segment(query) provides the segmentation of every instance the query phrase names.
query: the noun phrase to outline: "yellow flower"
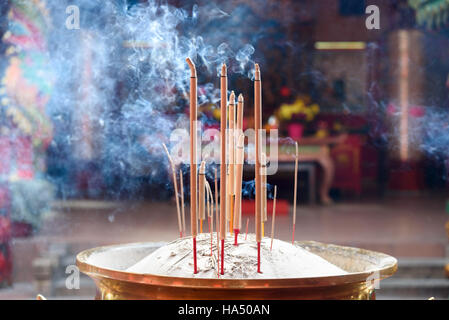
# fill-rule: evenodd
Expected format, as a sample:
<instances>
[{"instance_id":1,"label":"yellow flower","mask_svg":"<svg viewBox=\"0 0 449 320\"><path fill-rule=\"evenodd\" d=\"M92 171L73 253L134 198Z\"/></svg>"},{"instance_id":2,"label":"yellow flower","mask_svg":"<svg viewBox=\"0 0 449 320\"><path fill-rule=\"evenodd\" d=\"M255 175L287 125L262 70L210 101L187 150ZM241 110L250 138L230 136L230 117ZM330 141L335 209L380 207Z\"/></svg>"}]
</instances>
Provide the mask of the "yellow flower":
<instances>
[{"instance_id":1,"label":"yellow flower","mask_svg":"<svg viewBox=\"0 0 449 320\"><path fill-rule=\"evenodd\" d=\"M322 129L318 130L316 133L316 137L319 138L324 138L328 136L328 132L326 130Z\"/></svg>"},{"instance_id":2,"label":"yellow flower","mask_svg":"<svg viewBox=\"0 0 449 320\"><path fill-rule=\"evenodd\" d=\"M289 120L291 117L290 105L284 104L280 107L279 111L279 115L281 119L284 119Z\"/></svg>"},{"instance_id":3,"label":"yellow flower","mask_svg":"<svg viewBox=\"0 0 449 320\"><path fill-rule=\"evenodd\" d=\"M304 102L300 99L297 99L293 105L294 114L295 113L299 113L304 111L305 110L305 106Z\"/></svg>"},{"instance_id":4,"label":"yellow flower","mask_svg":"<svg viewBox=\"0 0 449 320\"><path fill-rule=\"evenodd\" d=\"M220 109L216 108L217 109L213 109L213 115L215 119L220 119L221 116Z\"/></svg>"},{"instance_id":5,"label":"yellow flower","mask_svg":"<svg viewBox=\"0 0 449 320\"><path fill-rule=\"evenodd\" d=\"M306 112L306 121L310 122L311 121L314 119L314 114L308 110Z\"/></svg>"}]
</instances>

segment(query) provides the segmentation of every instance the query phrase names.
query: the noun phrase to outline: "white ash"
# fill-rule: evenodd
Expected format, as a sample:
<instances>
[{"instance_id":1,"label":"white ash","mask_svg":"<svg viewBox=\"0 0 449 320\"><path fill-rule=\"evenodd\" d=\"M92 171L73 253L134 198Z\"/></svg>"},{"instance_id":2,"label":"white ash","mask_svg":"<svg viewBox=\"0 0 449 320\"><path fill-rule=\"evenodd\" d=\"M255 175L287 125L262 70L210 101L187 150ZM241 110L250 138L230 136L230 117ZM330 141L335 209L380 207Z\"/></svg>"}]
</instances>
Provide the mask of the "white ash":
<instances>
[{"instance_id":1,"label":"white ash","mask_svg":"<svg viewBox=\"0 0 449 320\"><path fill-rule=\"evenodd\" d=\"M313 277L343 275L348 273L322 258L298 246L277 239L273 240L273 249L270 251L271 238L264 238L261 243L261 273L257 273L257 245L254 234L248 234L246 242L244 234L238 236L238 246L234 246L234 237L228 236L225 241L225 252L224 275L217 276L217 259L216 234L213 235L212 256L210 234L203 233L197 236L197 255L198 273L194 275L193 270L192 237L178 239L158 249L127 269L128 272L179 277L210 278L239 279L269 279Z\"/></svg>"}]
</instances>

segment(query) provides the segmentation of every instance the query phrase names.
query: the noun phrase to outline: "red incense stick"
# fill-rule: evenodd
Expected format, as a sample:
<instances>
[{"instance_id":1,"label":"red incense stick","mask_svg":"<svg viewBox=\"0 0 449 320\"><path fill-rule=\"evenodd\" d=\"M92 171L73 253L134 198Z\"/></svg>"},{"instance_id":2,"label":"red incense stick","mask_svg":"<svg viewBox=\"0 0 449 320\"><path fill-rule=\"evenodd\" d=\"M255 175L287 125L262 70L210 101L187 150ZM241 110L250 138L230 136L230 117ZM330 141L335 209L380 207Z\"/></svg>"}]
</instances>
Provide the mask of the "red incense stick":
<instances>
[{"instance_id":1,"label":"red incense stick","mask_svg":"<svg viewBox=\"0 0 449 320\"><path fill-rule=\"evenodd\" d=\"M247 218L246 229L245 241L246 240L247 240L248 231L249 219L250 218Z\"/></svg>"},{"instance_id":2,"label":"red incense stick","mask_svg":"<svg viewBox=\"0 0 449 320\"><path fill-rule=\"evenodd\" d=\"M224 275L224 241L226 240L222 239L221 242L221 275Z\"/></svg>"}]
</instances>

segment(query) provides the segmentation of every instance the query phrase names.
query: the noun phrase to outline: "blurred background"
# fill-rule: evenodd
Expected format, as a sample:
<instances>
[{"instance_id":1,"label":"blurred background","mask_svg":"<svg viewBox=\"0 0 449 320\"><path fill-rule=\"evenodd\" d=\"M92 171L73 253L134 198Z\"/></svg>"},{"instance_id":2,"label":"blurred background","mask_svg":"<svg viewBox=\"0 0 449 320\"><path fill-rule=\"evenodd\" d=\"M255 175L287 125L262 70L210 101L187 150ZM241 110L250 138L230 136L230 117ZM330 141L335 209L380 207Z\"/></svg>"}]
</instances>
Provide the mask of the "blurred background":
<instances>
[{"instance_id":1,"label":"blurred background","mask_svg":"<svg viewBox=\"0 0 449 320\"><path fill-rule=\"evenodd\" d=\"M190 55L197 65L199 78L199 115L203 129L219 127L219 80L216 73L224 61L229 66L229 88L245 95L244 128L253 128L253 62L261 64L263 83L263 124L267 131L279 129L279 170L267 179L271 186L279 186L275 237L288 241L291 237L294 169L294 141L300 144L298 209L295 238L299 240L314 240L380 251L399 258L399 273L381 284L378 299L449 299L449 241L448 189L449 147L449 4L443 0L262 0L201 1L89 0L8 0L0 5L0 299L33 299L38 292L55 298L93 298L96 289L87 277L81 276L79 289L67 287L66 279L74 273L75 255L82 250L100 245L133 242L174 240L179 234L170 167L160 143L175 146L170 136L174 129L188 129L188 69L184 59ZM244 175L247 187L243 207L243 222L249 221L250 233L254 228L252 183L254 169L247 165ZM179 164L185 181L187 213L189 167Z\"/></svg>"}]
</instances>

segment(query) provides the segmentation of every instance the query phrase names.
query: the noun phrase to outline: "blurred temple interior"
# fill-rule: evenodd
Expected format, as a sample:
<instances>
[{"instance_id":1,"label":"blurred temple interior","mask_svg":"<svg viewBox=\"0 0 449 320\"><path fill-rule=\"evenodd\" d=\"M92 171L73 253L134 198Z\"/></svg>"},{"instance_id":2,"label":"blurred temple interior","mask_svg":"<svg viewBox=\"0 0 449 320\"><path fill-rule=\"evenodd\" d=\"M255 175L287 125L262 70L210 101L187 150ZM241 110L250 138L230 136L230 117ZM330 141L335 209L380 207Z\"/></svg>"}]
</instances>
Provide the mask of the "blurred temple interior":
<instances>
[{"instance_id":1,"label":"blurred temple interior","mask_svg":"<svg viewBox=\"0 0 449 320\"><path fill-rule=\"evenodd\" d=\"M161 143L175 151L176 141L172 139L176 129L189 130L189 70L184 58L191 55L198 68L198 117L202 131L220 128L220 63L228 64L229 89L245 97L243 129L254 128L254 62L261 64L263 100L262 127L270 134L278 133L278 161L276 173L268 176L268 222L271 218L273 190L277 185L276 237L289 242L292 230L295 166L295 142L299 143L298 190L295 238L356 247L383 252L398 258L399 268L396 275L382 283L377 299L449 299L449 107L449 2L442 0L268 0L194 1L168 0L166 5L150 0L67 1L11 0L0 3L0 299L33 299L39 292L50 298L93 299L96 287L87 276L81 275L79 290L68 289L64 281L79 251L103 245L146 241L165 242L179 237L172 172ZM254 233L254 165L244 164L242 218ZM177 162L177 172L181 169L185 190L185 211L189 214L189 165ZM210 165L207 176L212 187L215 164ZM371 4L379 10L366 11Z\"/></svg>"}]
</instances>

